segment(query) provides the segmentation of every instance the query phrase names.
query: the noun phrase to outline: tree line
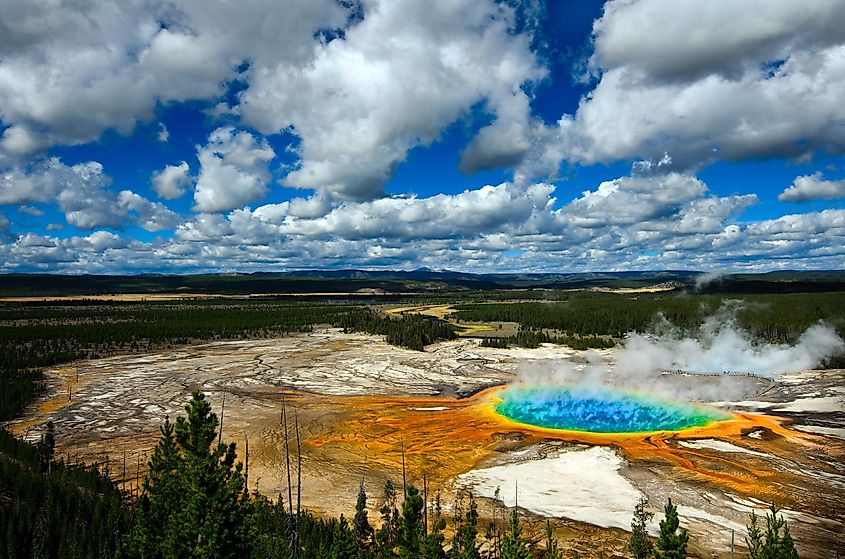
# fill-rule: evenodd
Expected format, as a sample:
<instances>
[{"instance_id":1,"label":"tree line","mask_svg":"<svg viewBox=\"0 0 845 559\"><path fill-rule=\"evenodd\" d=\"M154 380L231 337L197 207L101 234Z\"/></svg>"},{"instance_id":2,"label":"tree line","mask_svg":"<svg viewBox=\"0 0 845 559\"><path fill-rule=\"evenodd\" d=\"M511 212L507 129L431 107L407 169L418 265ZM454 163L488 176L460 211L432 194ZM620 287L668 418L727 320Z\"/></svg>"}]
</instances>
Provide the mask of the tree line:
<instances>
[{"instance_id":1,"label":"tree line","mask_svg":"<svg viewBox=\"0 0 845 559\"><path fill-rule=\"evenodd\" d=\"M15 417L42 390L41 368L80 359L90 359L123 352L145 352L191 342L231 339L251 339L311 331L315 325L325 325L386 336L387 343L418 350L436 341L453 338L455 334L447 325L430 321L417 315L392 318L370 308L343 304L298 304L276 301L242 301L238 302L193 301L176 303L118 303L106 305L35 305L7 304L0 307L0 421Z\"/></svg>"},{"instance_id":2,"label":"tree line","mask_svg":"<svg viewBox=\"0 0 845 559\"><path fill-rule=\"evenodd\" d=\"M426 346L439 341L454 339L456 335L452 327L445 323L428 319L418 314L406 314L395 318L371 308L358 308L344 316L340 323L346 331L360 331L375 334L385 335L386 342L398 346L421 351Z\"/></svg>"},{"instance_id":3,"label":"tree line","mask_svg":"<svg viewBox=\"0 0 845 559\"><path fill-rule=\"evenodd\" d=\"M132 509L126 495L111 480L109 471L100 467L68 463L61 459L54 459L54 441L50 425L38 444L30 444L12 437L7 431L0 429L0 556L10 558L86 558L115 557L122 553L125 537L132 525Z\"/></svg>"},{"instance_id":4,"label":"tree line","mask_svg":"<svg viewBox=\"0 0 845 559\"><path fill-rule=\"evenodd\" d=\"M755 339L775 343L795 343L804 331L820 321L825 321L835 328L840 336L845 338L845 292L748 295L730 296L722 295L678 293L644 293L635 295L606 293L581 293L562 294L563 300L554 302L474 303L456 305L454 317L460 321L493 322L517 322L522 330L529 332L545 332L551 339L558 335L564 343L578 343L578 339L594 340L609 337L620 339L629 332L644 332L659 327L664 319L681 331L687 332L699 329L704 322L718 313L720 309L733 308L736 324L750 333ZM837 356L831 366L845 363L845 356Z\"/></svg>"},{"instance_id":5,"label":"tree line","mask_svg":"<svg viewBox=\"0 0 845 559\"><path fill-rule=\"evenodd\" d=\"M608 349L615 346L616 342L608 336L590 335L581 336L573 335L561 335L551 334L543 330L528 329L520 327L516 335L507 337L488 337L482 338L481 347L506 348L513 346L528 348L537 348L543 343L552 343L560 345L565 345L575 350L598 349Z\"/></svg>"}]
</instances>

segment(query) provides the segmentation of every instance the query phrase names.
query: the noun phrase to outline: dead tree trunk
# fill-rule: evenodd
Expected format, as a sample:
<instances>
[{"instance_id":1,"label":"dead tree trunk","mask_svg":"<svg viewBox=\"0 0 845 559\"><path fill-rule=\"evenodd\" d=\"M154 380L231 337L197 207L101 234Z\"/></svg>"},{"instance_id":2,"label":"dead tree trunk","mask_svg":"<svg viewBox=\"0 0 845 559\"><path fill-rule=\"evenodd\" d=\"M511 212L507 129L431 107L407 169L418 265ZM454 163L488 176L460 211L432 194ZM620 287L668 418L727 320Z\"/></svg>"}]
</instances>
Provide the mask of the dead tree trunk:
<instances>
[{"instance_id":1,"label":"dead tree trunk","mask_svg":"<svg viewBox=\"0 0 845 559\"><path fill-rule=\"evenodd\" d=\"M284 440L285 454L287 478L289 502L289 513L292 518L293 515L292 487L291 480L289 447L289 439L288 426L286 416L286 402L283 396L282 403L282 413L284 432Z\"/></svg>"},{"instance_id":2,"label":"dead tree trunk","mask_svg":"<svg viewBox=\"0 0 845 559\"><path fill-rule=\"evenodd\" d=\"M301 453L301 440L298 419L298 414L295 409L295 425L297 449L297 496L296 517L295 544L296 544L294 556L298 558L299 545L300 525L301 503L301 464L302 460Z\"/></svg>"},{"instance_id":3,"label":"dead tree trunk","mask_svg":"<svg viewBox=\"0 0 845 559\"><path fill-rule=\"evenodd\" d=\"M423 474L423 491L424 495L423 497L424 505L423 514L424 532L424 536L428 536L428 509L427 486L427 474Z\"/></svg>"},{"instance_id":4,"label":"dead tree trunk","mask_svg":"<svg viewBox=\"0 0 845 559\"><path fill-rule=\"evenodd\" d=\"M221 407L220 421L218 437L218 446L222 445L223 423L224 419L225 399L225 394L224 392Z\"/></svg>"},{"instance_id":5,"label":"dead tree trunk","mask_svg":"<svg viewBox=\"0 0 845 559\"><path fill-rule=\"evenodd\" d=\"M245 439L245 464L244 482L245 484L244 489L244 493L248 498L249 492L249 452L248 435L244 433Z\"/></svg>"},{"instance_id":6,"label":"dead tree trunk","mask_svg":"<svg viewBox=\"0 0 845 559\"><path fill-rule=\"evenodd\" d=\"M403 484L403 500L407 495L406 471L405 462L405 457L404 438L402 438L401 447L402 466Z\"/></svg>"}]
</instances>

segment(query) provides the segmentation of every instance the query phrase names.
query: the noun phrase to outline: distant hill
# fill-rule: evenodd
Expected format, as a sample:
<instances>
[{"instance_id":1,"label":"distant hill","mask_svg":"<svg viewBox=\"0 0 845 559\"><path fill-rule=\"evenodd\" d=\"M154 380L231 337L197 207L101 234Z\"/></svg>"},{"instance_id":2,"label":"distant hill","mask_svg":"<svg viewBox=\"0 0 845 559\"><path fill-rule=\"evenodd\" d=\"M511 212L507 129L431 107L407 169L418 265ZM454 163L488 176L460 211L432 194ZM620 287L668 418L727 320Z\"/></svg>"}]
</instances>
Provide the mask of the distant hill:
<instances>
[{"instance_id":1,"label":"distant hill","mask_svg":"<svg viewBox=\"0 0 845 559\"><path fill-rule=\"evenodd\" d=\"M0 274L0 296L42 296L112 294L197 293L238 295L253 294L270 294L379 293L390 295L530 289L641 288L660 284L705 293L763 293L845 291L845 271L783 271L761 274L732 274L720 276L703 285L696 285L696 280L702 276L702 272L681 270L571 273L513 273L477 274L423 268L409 271L371 270L300 270L285 272L271 272L182 275L155 274L117 275Z\"/></svg>"}]
</instances>

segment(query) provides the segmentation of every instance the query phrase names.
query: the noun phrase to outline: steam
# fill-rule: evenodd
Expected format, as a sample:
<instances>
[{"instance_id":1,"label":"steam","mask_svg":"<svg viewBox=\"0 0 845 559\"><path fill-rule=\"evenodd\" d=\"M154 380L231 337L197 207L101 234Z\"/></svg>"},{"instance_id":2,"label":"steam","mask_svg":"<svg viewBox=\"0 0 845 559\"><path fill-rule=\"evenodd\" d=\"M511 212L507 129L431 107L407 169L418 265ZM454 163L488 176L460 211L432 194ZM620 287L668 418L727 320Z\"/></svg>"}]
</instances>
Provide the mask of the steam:
<instances>
[{"instance_id":1,"label":"steam","mask_svg":"<svg viewBox=\"0 0 845 559\"><path fill-rule=\"evenodd\" d=\"M765 390L776 376L783 373L810 369L817 366L825 359L845 350L845 343L831 326L821 322L808 328L793 345L756 342L751 335L736 324L735 316L740 307L735 301L724 306L695 332L683 332L664 319L651 333L629 333L622 345L612 350L573 352L572 357L551 363L547 360L524 365L519 372L523 384L537 386L556 384L577 385L588 390L592 387L598 391L604 386L650 392L667 398L709 402L743 398ZM673 375L666 372L694 373L689 375Z\"/></svg>"},{"instance_id":2,"label":"steam","mask_svg":"<svg viewBox=\"0 0 845 559\"><path fill-rule=\"evenodd\" d=\"M726 271L717 269L702 274L696 277L695 284L695 289L699 290L711 283L719 281L726 275Z\"/></svg>"},{"instance_id":3,"label":"steam","mask_svg":"<svg viewBox=\"0 0 845 559\"><path fill-rule=\"evenodd\" d=\"M634 375L663 370L677 370L702 373L746 373L770 378L782 373L809 369L818 365L826 358L845 350L845 343L829 325L819 323L805 330L795 345L760 343L755 343L747 332L737 327L732 320L725 322L718 315L707 320L695 337L668 335L659 336L631 333L622 347L615 351L616 371L622 375Z\"/></svg>"}]
</instances>

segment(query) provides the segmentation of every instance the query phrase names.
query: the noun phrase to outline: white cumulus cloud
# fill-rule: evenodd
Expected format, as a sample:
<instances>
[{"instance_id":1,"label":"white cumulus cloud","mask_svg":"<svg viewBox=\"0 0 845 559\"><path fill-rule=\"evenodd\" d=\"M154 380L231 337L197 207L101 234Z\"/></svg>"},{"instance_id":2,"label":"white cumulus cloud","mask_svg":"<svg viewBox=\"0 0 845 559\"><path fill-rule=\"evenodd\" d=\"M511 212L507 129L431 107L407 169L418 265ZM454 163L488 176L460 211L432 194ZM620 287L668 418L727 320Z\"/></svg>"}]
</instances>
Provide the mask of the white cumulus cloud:
<instances>
[{"instance_id":1,"label":"white cumulus cloud","mask_svg":"<svg viewBox=\"0 0 845 559\"><path fill-rule=\"evenodd\" d=\"M845 198L845 180L832 181L823 179L821 172L817 172L812 175L808 175L796 177L791 185L787 188L778 196L778 200L786 202L793 202L797 203L820 199L827 200Z\"/></svg>"},{"instance_id":2,"label":"white cumulus cloud","mask_svg":"<svg viewBox=\"0 0 845 559\"><path fill-rule=\"evenodd\" d=\"M554 173L561 161L589 164L630 159L658 160L668 152L676 169L695 169L716 160L741 160L752 157L803 157L822 149L835 154L845 153L845 105L839 101L845 94L845 5L834 0L800 3L784 0L738 2L715 0L704 3L687 0L613 0L606 4L603 16L594 23L594 53L589 64L598 81L593 90L582 98L575 114L564 114L558 122L545 130L530 158L527 173Z\"/></svg>"},{"instance_id":3,"label":"white cumulus cloud","mask_svg":"<svg viewBox=\"0 0 845 559\"><path fill-rule=\"evenodd\" d=\"M56 203L70 225L86 230L102 227L121 229L127 224L136 224L149 231L159 231L175 227L182 219L162 204L152 202L128 189L116 194L111 188L112 179L104 171L102 164L93 161L67 166L59 158L53 157L35 163L29 167L22 168L16 167L7 169L0 178L0 204L20 204L28 202L47 202Z\"/></svg>"},{"instance_id":4,"label":"white cumulus cloud","mask_svg":"<svg viewBox=\"0 0 845 559\"><path fill-rule=\"evenodd\" d=\"M153 173L151 182L153 189L161 199L175 199L180 197L185 193L186 189L192 185L193 179L190 174L190 169L187 162L183 161L176 165L166 165L164 169Z\"/></svg>"},{"instance_id":5,"label":"white cumulus cloud","mask_svg":"<svg viewBox=\"0 0 845 559\"><path fill-rule=\"evenodd\" d=\"M421 3L414 0L364 1L364 19L347 30L343 39L315 45L312 63L304 67L281 63L253 73L250 85L241 95L238 109L246 123L267 134L289 129L302 139L297 151L301 159L298 167L286 177L285 183L298 188L316 189L339 199L364 200L381 195L383 186L412 147L429 144L439 138L441 131L468 111L475 104L485 100L489 111L504 123L494 124L496 132L482 135L472 148L474 163L465 165L474 168L493 164L493 159L512 164L525 149L525 141L520 139L529 117L522 85L546 75L530 48L528 37L513 33L513 14L509 8L488 0L461 0L445 3ZM502 133L515 133L510 143L495 138Z\"/></svg>"},{"instance_id":6,"label":"white cumulus cloud","mask_svg":"<svg viewBox=\"0 0 845 559\"><path fill-rule=\"evenodd\" d=\"M265 140L259 140L249 132L236 130L230 127L223 127L212 132L206 145L199 149L197 155L200 162L200 170L194 195L195 210L201 212L220 212L237 208L262 198L266 193L266 186L272 178L267 165L275 157L275 153Z\"/></svg>"},{"instance_id":7,"label":"white cumulus cloud","mask_svg":"<svg viewBox=\"0 0 845 559\"><path fill-rule=\"evenodd\" d=\"M152 119L157 104L195 99L215 99L224 93L227 82L239 76L240 65L249 60L257 69L287 61L294 64L307 64L312 52L304 46L314 42L317 29L341 27L346 21L349 11L333 0L265 0L250 3L250 9L224 0L182 0L178 2L143 0L116 3L108 0L85 0L78 2L33 2L29 0L6 0L0 18L0 118L8 127L0 140L0 148L14 155L26 155L53 144L78 144L94 140L106 129L129 133L138 121Z\"/></svg>"}]
</instances>

